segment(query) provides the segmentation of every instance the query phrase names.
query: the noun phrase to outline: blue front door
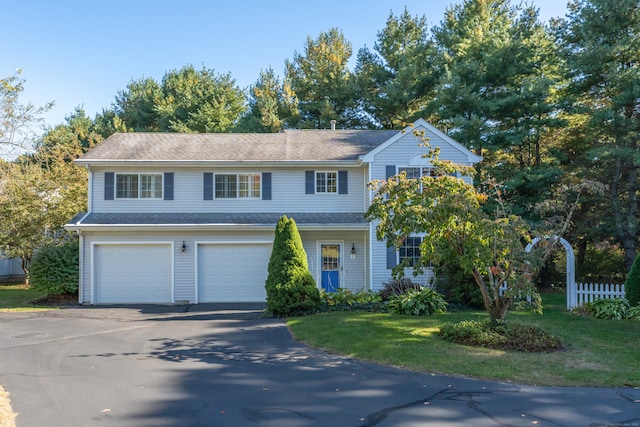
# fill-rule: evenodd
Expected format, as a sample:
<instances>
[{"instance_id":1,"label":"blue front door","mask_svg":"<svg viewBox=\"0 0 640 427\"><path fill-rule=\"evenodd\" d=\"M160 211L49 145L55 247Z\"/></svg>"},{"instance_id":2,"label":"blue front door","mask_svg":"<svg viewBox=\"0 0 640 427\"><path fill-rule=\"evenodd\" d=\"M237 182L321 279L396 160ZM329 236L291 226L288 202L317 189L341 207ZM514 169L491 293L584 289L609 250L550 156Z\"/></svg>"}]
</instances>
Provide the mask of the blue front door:
<instances>
[{"instance_id":1,"label":"blue front door","mask_svg":"<svg viewBox=\"0 0 640 427\"><path fill-rule=\"evenodd\" d=\"M340 245L336 244L321 244L321 251L322 267L321 274L322 288L327 292L333 292L337 291L340 285L339 281L340 275Z\"/></svg>"}]
</instances>

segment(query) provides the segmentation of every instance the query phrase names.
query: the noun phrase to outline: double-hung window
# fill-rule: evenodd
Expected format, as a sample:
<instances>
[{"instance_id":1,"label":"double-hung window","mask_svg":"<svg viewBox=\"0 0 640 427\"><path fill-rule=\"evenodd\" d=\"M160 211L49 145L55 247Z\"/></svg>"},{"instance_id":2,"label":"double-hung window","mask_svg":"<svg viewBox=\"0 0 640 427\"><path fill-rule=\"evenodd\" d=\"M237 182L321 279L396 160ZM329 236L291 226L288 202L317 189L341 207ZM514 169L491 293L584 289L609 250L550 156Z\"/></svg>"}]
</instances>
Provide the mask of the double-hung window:
<instances>
[{"instance_id":1,"label":"double-hung window","mask_svg":"<svg viewBox=\"0 0 640 427\"><path fill-rule=\"evenodd\" d=\"M316 193L336 193L338 186L338 173L335 171L316 171Z\"/></svg>"},{"instance_id":2,"label":"double-hung window","mask_svg":"<svg viewBox=\"0 0 640 427\"><path fill-rule=\"evenodd\" d=\"M404 239L403 245L399 248L398 252L399 256L399 262L401 263L406 262L405 267L414 267L414 266L420 257L420 245L422 241L422 238L418 236L410 236Z\"/></svg>"},{"instance_id":3,"label":"double-hung window","mask_svg":"<svg viewBox=\"0 0 640 427\"><path fill-rule=\"evenodd\" d=\"M435 172L432 168L428 167L398 167L398 173L405 172L407 179L417 179L423 176L428 176L435 177Z\"/></svg>"},{"instance_id":4,"label":"double-hung window","mask_svg":"<svg viewBox=\"0 0 640 427\"><path fill-rule=\"evenodd\" d=\"M116 174L116 199L162 199L163 193L163 174L159 173L155 174Z\"/></svg>"},{"instance_id":5,"label":"double-hung window","mask_svg":"<svg viewBox=\"0 0 640 427\"><path fill-rule=\"evenodd\" d=\"M232 198L260 198L261 180L261 174L215 174L215 199Z\"/></svg>"}]
</instances>

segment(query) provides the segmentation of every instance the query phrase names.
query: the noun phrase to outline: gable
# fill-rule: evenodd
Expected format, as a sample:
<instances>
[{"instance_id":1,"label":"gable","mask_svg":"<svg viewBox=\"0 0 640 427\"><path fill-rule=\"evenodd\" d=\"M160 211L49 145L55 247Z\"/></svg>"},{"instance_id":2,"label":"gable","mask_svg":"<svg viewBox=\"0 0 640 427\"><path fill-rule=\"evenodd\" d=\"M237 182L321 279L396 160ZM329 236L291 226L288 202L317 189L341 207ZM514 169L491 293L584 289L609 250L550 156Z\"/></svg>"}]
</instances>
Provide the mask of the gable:
<instances>
[{"instance_id":1,"label":"gable","mask_svg":"<svg viewBox=\"0 0 640 427\"><path fill-rule=\"evenodd\" d=\"M413 125L408 127L374 149L363 157L363 161L371 163L383 161L407 165L418 165L429 164L428 159L424 159L422 155L427 153L427 148L421 146L422 138L414 135L414 131L423 131L428 143L431 147L440 149L440 159L449 160L457 163L470 165L481 161L482 157L475 154L423 119L419 119Z\"/></svg>"}]
</instances>

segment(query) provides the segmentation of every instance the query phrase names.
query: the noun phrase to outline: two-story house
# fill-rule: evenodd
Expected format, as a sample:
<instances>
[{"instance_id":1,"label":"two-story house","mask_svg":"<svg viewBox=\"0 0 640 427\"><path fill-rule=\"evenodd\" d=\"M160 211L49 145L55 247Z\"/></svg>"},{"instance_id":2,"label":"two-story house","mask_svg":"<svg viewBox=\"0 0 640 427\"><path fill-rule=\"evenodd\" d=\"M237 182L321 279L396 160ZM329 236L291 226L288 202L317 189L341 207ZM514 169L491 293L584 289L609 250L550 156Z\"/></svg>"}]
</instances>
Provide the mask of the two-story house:
<instances>
[{"instance_id":1,"label":"two-story house","mask_svg":"<svg viewBox=\"0 0 640 427\"><path fill-rule=\"evenodd\" d=\"M80 238L80 302L87 304L144 303L257 302L267 299L264 286L277 221L283 213L295 220L301 235L311 271L320 287L329 291L339 288L379 290L391 276L391 268L405 256L415 256L420 237L407 239L405 249L388 251L385 242L376 241L375 224L368 223L364 215L372 196L366 185L372 180L384 179L404 170L411 177L429 172L429 162L412 127L402 131L378 130L291 130L270 134L115 133L75 162L89 170L88 212L77 215L66 227L77 232ZM440 158L468 165L478 162L480 158L423 120L418 120L413 128L424 131L431 145L440 148Z\"/></svg>"}]
</instances>

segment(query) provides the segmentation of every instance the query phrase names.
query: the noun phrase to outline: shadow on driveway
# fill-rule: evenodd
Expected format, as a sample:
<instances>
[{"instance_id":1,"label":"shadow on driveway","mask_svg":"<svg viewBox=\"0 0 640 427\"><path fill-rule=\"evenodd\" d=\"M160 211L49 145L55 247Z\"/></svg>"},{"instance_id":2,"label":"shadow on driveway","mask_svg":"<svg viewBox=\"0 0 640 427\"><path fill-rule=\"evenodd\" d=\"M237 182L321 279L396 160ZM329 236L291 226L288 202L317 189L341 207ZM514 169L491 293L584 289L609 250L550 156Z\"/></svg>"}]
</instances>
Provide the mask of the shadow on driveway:
<instances>
[{"instance_id":1,"label":"shadow on driveway","mask_svg":"<svg viewBox=\"0 0 640 427\"><path fill-rule=\"evenodd\" d=\"M0 381L11 393L18 426L301 426L585 426L640 425L640 393L637 389L542 388L417 373L360 362L307 347L293 340L283 320L260 318L264 306L203 304L195 306L82 307L31 315L14 316L6 323L1 315L0 358L2 362Z\"/></svg>"}]
</instances>

